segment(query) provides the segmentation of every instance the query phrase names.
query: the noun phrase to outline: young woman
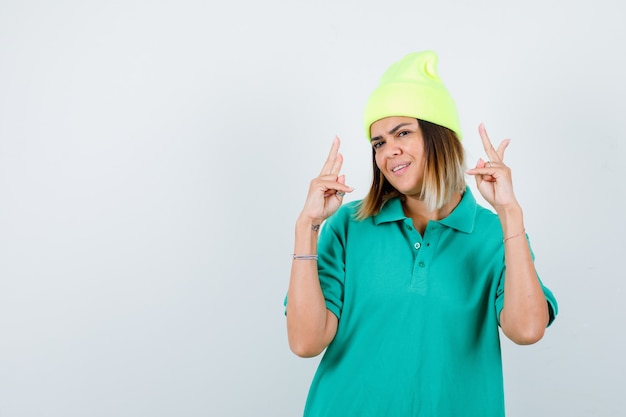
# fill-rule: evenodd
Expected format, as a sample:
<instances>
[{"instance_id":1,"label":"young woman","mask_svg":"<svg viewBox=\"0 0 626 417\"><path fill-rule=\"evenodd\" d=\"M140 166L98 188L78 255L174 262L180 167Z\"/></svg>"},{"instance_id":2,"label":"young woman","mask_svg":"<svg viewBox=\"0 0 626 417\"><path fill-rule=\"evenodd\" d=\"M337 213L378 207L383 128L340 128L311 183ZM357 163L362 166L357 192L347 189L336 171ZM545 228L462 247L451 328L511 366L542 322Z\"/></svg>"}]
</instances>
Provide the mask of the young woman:
<instances>
[{"instance_id":1,"label":"young woman","mask_svg":"<svg viewBox=\"0 0 626 417\"><path fill-rule=\"evenodd\" d=\"M372 146L373 178L371 189L363 200L342 205L343 195L352 191L340 174L343 158L339 151L339 139L335 139L320 175L311 182L305 205L296 223L294 255L288 292L285 302L289 344L294 353L306 358L325 352L312 383L304 413L308 417L385 416L504 417L504 398L499 330L518 345L538 342L557 313L557 301L537 276L524 225L523 212L514 195L510 170L503 161L508 139L494 149L483 125L478 128L488 161L480 159L474 168L466 170L456 105L437 74L437 55L430 51L409 54L387 70L365 106L365 130ZM465 173L475 177L478 190L494 211L479 206L465 183Z\"/></svg>"}]
</instances>

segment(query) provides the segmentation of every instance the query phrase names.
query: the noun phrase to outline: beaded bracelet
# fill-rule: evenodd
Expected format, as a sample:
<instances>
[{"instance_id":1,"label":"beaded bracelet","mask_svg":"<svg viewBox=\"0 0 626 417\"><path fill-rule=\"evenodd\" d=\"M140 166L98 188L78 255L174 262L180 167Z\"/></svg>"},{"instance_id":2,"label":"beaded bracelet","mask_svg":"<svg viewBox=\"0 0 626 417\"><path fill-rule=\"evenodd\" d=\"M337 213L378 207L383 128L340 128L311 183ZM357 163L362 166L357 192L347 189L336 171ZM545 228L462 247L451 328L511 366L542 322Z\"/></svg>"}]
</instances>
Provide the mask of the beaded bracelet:
<instances>
[{"instance_id":1,"label":"beaded bracelet","mask_svg":"<svg viewBox=\"0 0 626 417\"><path fill-rule=\"evenodd\" d=\"M507 241L508 240L521 236L525 234L525 228L523 231L519 233L508 237L503 239L503 243Z\"/></svg>"},{"instance_id":2,"label":"beaded bracelet","mask_svg":"<svg viewBox=\"0 0 626 417\"><path fill-rule=\"evenodd\" d=\"M293 259L296 260L313 260L317 261L318 259L318 255L314 254L306 255L299 255L293 254Z\"/></svg>"}]
</instances>

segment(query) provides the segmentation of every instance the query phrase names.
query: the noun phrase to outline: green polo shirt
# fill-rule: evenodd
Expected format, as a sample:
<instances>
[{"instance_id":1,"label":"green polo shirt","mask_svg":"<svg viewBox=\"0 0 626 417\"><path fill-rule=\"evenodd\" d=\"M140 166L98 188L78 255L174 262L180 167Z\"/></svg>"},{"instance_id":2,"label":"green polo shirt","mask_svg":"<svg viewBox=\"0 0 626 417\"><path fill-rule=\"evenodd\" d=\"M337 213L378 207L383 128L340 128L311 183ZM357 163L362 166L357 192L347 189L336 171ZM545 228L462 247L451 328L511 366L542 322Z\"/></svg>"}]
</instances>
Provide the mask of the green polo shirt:
<instances>
[{"instance_id":1,"label":"green polo shirt","mask_svg":"<svg viewBox=\"0 0 626 417\"><path fill-rule=\"evenodd\" d=\"M339 319L336 336L326 350L313 380L305 408L305 417L405 417L412 416L435 417L504 417L504 396L498 318L503 305L504 255L501 224L494 213L478 205L468 188L459 204L446 219L429 222L423 236L413 228L411 219L405 217L400 199L393 199L386 203L379 214L361 221L354 220L358 202L346 204L327 220L320 233L318 247L320 280L327 306ZM557 303L551 292L543 287L553 317L557 312Z\"/></svg>"}]
</instances>

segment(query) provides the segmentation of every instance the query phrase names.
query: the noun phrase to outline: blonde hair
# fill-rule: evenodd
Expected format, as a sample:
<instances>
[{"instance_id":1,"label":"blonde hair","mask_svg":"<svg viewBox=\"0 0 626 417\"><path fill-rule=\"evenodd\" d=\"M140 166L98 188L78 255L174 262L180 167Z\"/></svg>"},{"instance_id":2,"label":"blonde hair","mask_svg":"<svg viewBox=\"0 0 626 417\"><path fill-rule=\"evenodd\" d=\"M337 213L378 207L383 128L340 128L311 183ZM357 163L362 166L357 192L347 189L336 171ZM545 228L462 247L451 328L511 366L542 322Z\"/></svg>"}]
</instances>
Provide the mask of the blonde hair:
<instances>
[{"instance_id":1,"label":"blonde hair","mask_svg":"<svg viewBox=\"0 0 626 417\"><path fill-rule=\"evenodd\" d=\"M424 200L427 207L431 212L438 209L448 202L454 193L463 193L466 187L464 175L464 149L456 134L448 128L429 122L417 119L419 128L422 134L424 145L425 161L424 178L420 197ZM357 220L362 220L370 216L378 214L385 203L391 199L402 195L387 180L380 171L375 160L375 150L372 149L373 178L371 187L367 195L362 201L356 214Z\"/></svg>"}]
</instances>

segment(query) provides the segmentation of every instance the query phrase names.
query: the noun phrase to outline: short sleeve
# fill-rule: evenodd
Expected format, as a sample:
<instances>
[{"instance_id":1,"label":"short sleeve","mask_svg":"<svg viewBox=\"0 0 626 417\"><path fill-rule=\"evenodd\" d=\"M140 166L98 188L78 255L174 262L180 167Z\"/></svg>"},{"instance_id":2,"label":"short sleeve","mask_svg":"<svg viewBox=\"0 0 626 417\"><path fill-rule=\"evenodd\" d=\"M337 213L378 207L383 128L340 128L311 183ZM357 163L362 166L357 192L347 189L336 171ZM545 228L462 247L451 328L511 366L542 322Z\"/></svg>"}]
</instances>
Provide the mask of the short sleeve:
<instances>
[{"instance_id":1,"label":"short sleeve","mask_svg":"<svg viewBox=\"0 0 626 417\"><path fill-rule=\"evenodd\" d=\"M322 227L318 244L318 271L321 287L326 303L327 308L339 319L343 308L345 273L345 233L341 233L343 228L340 221L340 216L334 216Z\"/></svg>"},{"instance_id":2,"label":"short sleeve","mask_svg":"<svg viewBox=\"0 0 626 417\"><path fill-rule=\"evenodd\" d=\"M320 229L318 243L318 274L321 288L324 296L327 309L333 313L339 320L343 306L344 292L345 268L345 240L347 224L346 223L350 216L344 206L326 221ZM287 306L288 299L286 295L283 304Z\"/></svg>"}]
</instances>

